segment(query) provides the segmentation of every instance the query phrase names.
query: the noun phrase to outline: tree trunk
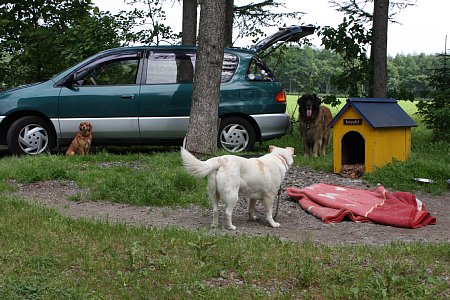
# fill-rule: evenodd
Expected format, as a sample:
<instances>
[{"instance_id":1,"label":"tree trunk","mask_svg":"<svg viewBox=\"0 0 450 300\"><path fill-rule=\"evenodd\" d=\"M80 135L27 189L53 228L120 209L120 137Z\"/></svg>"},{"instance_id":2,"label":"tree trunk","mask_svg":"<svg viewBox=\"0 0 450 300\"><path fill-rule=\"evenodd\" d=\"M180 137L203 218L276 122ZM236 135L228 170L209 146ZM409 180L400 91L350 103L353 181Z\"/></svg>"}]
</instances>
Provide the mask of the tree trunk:
<instances>
[{"instance_id":1,"label":"tree trunk","mask_svg":"<svg viewBox=\"0 0 450 300\"><path fill-rule=\"evenodd\" d=\"M386 97L387 91L387 40L388 22L389 0L374 0L373 29L373 38L371 50L371 54L373 71L373 85L370 93L372 97L381 98Z\"/></svg>"},{"instance_id":2,"label":"tree trunk","mask_svg":"<svg viewBox=\"0 0 450 300\"><path fill-rule=\"evenodd\" d=\"M225 19L225 47L232 47L233 45L233 28L234 8L234 0L226 0Z\"/></svg>"},{"instance_id":3,"label":"tree trunk","mask_svg":"<svg viewBox=\"0 0 450 300\"><path fill-rule=\"evenodd\" d=\"M195 153L215 153L217 149L219 119L218 116L218 107L220 96L220 91L221 75L224 52L224 46L225 0L204 0L200 2L199 44L197 52L195 74L189 125L186 136L185 145L188 150Z\"/></svg>"},{"instance_id":4,"label":"tree trunk","mask_svg":"<svg viewBox=\"0 0 450 300\"><path fill-rule=\"evenodd\" d=\"M182 45L196 45L197 27L197 0L183 0L183 8L182 31Z\"/></svg>"}]
</instances>

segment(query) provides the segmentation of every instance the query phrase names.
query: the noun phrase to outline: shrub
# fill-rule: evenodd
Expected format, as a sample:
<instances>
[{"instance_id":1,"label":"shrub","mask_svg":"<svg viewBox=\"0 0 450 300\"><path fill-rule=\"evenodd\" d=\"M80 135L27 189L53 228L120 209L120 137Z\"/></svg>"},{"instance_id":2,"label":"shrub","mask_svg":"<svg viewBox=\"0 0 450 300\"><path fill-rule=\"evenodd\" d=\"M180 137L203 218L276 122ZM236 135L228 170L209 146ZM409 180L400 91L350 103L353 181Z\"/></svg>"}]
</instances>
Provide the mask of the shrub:
<instances>
[{"instance_id":1,"label":"shrub","mask_svg":"<svg viewBox=\"0 0 450 300\"><path fill-rule=\"evenodd\" d=\"M429 78L429 82L430 86L433 90L431 99L426 101L424 100L417 104L418 112L416 113L423 117L423 122L427 128L432 131L434 138L441 140L446 140L450 139L450 76L449 55L448 54L437 55L442 67L433 70L433 74Z\"/></svg>"}]
</instances>

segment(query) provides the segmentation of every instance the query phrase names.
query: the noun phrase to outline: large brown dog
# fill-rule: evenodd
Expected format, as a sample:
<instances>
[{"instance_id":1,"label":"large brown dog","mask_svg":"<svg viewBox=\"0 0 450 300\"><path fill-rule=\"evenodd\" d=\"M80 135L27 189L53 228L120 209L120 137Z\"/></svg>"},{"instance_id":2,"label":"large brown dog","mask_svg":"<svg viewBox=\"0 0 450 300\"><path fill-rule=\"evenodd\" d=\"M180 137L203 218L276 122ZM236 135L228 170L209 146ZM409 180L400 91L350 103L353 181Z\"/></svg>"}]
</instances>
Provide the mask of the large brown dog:
<instances>
[{"instance_id":1,"label":"large brown dog","mask_svg":"<svg viewBox=\"0 0 450 300\"><path fill-rule=\"evenodd\" d=\"M70 156L76 154L85 155L83 154L88 154L90 150L92 139L92 124L89 122L81 122L79 125L79 130L74 138L71 143L66 153L66 155Z\"/></svg>"},{"instance_id":2,"label":"large brown dog","mask_svg":"<svg viewBox=\"0 0 450 300\"><path fill-rule=\"evenodd\" d=\"M321 100L316 94L312 94L308 95L304 95L298 99L300 131L303 139L304 153L305 156L312 156L316 157L319 155L325 156L327 147L329 143L331 135L331 129L327 127L332 118L331 111L326 107L321 105Z\"/></svg>"}]
</instances>

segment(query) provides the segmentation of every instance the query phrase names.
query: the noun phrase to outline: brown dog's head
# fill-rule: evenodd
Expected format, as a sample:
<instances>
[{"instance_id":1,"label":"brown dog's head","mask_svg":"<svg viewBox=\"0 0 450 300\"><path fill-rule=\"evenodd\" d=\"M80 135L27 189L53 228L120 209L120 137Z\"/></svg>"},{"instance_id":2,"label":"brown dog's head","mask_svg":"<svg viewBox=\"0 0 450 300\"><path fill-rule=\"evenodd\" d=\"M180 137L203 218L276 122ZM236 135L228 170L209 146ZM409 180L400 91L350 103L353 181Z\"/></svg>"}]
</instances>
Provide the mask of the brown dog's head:
<instances>
[{"instance_id":1,"label":"brown dog's head","mask_svg":"<svg viewBox=\"0 0 450 300\"><path fill-rule=\"evenodd\" d=\"M79 131L85 136L89 135L92 131L92 124L90 122L84 121L86 122L81 122L79 125Z\"/></svg>"},{"instance_id":2,"label":"brown dog's head","mask_svg":"<svg viewBox=\"0 0 450 300\"><path fill-rule=\"evenodd\" d=\"M300 117L307 118L315 118L319 111L321 100L316 94L306 94L299 98L297 102L299 106L299 109Z\"/></svg>"}]
</instances>

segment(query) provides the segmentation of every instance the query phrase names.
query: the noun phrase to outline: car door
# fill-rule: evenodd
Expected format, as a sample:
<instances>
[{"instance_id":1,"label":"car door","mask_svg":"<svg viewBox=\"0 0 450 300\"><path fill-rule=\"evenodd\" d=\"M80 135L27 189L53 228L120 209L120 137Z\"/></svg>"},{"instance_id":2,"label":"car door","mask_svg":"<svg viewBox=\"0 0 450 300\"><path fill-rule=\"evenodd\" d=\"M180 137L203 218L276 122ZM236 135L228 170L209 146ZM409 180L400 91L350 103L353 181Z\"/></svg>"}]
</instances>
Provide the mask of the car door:
<instances>
[{"instance_id":1,"label":"car door","mask_svg":"<svg viewBox=\"0 0 450 300\"><path fill-rule=\"evenodd\" d=\"M76 84L66 85L61 88L59 99L59 122L62 138L67 139L73 137L77 130L80 122L87 121L92 122L94 135L94 143L110 139L139 139L138 117L141 68L141 50L135 49L131 50L123 50L110 53L94 59L70 74Z\"/></svg>"},{"instance_id":2,"label":"car door","mask_svg":"<svg viewBox=\"0 0 450 300\"><path fill-rule=\"evenodd\" d=\"M140 133L142 138L158 139L180 139L184 137L188 127L192 92L195 61L195 54L193 50L181 49L152 49L147 54L146 71L143 77L143 84L141 87L141 94L139 110L139 119Z\"/></svg>"}]
</instances>

